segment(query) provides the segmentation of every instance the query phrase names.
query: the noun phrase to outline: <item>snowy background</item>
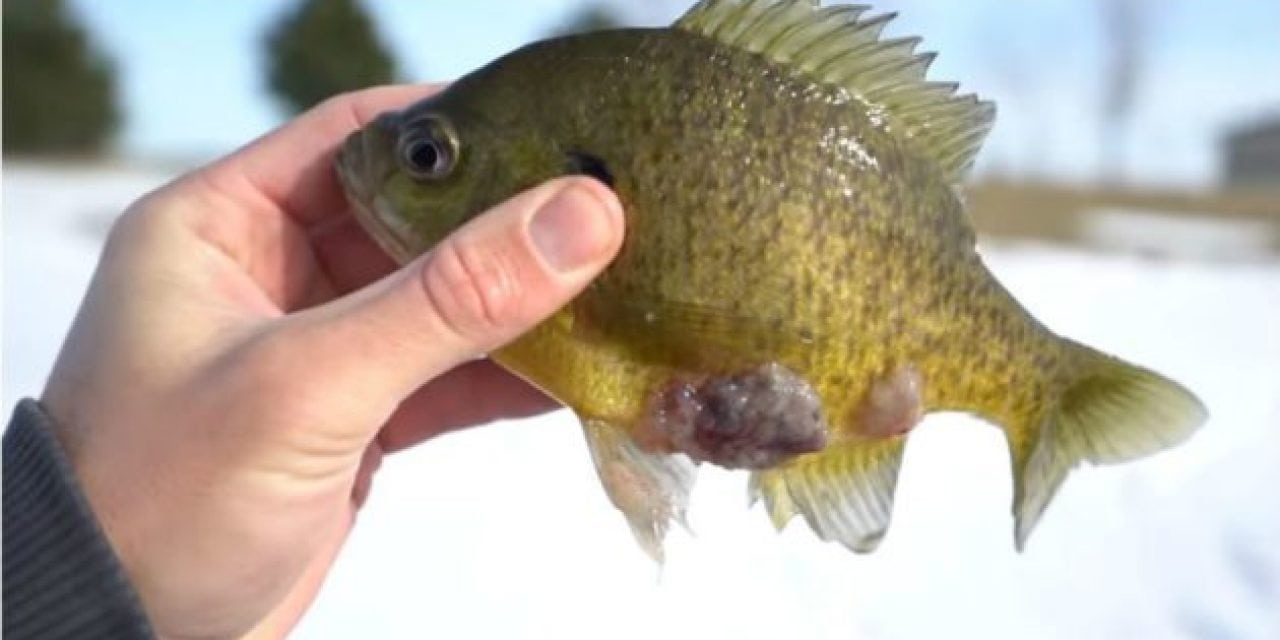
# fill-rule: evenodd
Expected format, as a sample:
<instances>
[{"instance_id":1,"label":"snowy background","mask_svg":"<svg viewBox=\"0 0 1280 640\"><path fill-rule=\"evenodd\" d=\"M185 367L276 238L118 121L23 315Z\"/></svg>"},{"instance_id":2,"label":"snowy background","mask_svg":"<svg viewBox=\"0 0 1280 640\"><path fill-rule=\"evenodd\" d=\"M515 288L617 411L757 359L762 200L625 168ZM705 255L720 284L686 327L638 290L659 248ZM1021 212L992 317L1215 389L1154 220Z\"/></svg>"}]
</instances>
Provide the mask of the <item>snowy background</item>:
<instances>
[{"instance_id":1,"label":"snowy background","mask_svg":"<svg viewBox=\"0 0 1280 640\"><path fill-rule=\"evenodd\" d=\"M662 572L641 553L599 487L578 427L566 412L446 436L388 461L378 476L375 492L323 592L295 635L308 639L365 637L728 638L1280 638L1280 382L1280 259L1274 256L1235 261L1150 258L1028 245L989 245L984 252L996 273L1033 312L1060 332L1162 371L1196 390L1213 414L1202 432L1181 448L1123 467L1081 469L1071 477L1021 556L1012 551L1008 458L998 430L960 415L932 415L911 439L897 496L894 525L878 553L862 557L817 541L800 522L775 535L760 507L747 511L744 476L704 469L690 513L696 536L674 532ZM128 202L169 177L163 172L122 168L94 170L8 163L3 173L3 402L6 413L23 396L37 395L87 282L106 229Z\"/></svg>"}]
</instances>

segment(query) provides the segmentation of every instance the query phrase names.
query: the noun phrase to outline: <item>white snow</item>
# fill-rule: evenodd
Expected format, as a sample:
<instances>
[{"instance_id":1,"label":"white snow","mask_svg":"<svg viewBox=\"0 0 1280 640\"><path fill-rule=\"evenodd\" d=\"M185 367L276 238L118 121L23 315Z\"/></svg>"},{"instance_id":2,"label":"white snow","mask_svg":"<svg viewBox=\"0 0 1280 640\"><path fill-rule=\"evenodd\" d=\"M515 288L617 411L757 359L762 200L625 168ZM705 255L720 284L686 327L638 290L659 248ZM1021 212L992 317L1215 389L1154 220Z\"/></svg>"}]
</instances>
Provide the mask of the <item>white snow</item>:
<instances>
[{"instance_id":1,"label":"white snow","mask_svg":"<svg viewBox=\"0 0 1280 640\"><path fill-rule=\"evenodd\" d=\"M1212 260L1255 260L1266 257L1280 247L1280 226L1262 219L1232 218L1203 213L1172 216L1160 212L1129 209L1102 208L1083 216L1081 234L1087 244L1109 250L1123 251L1156 257L1173 256Z\"/></svg>"},{"instance_id":2,"label":"white snow","mask_svg":"<svg viewBox=\"0 0 1280 640\"><path fill-rule=\"evenodd\" d=\"M669 540L667 565L660 571L636 548L622 519L601 494L578 428L566 412L446 436L388 461L378 477L375 492L316 604L296 632L298 638L536 637L585 638L731 637L736 638L1280 638L1280 414L1280 262L1274 257L1232 262L1168 261L1040 247L995 246L984 252L993 269L1032 311L1056 330L1178 378L1203 397L1213 416L1201 433L1178 449L1126 466L1080 469L1071 476L1022 555L1013 552L1008 459L999 431L959 414L931 416L912 438L898 492L894 525L879 552L861 557L816 540L800 521L776 535L759 507L747 511L744 476L704 468L691 508L695 537L678 530ZM37 395L90 274L106 223L132 199L165 179L161 174L9 165L4 171L4 409L22 396Z\"/></svg>"}]
</instances>

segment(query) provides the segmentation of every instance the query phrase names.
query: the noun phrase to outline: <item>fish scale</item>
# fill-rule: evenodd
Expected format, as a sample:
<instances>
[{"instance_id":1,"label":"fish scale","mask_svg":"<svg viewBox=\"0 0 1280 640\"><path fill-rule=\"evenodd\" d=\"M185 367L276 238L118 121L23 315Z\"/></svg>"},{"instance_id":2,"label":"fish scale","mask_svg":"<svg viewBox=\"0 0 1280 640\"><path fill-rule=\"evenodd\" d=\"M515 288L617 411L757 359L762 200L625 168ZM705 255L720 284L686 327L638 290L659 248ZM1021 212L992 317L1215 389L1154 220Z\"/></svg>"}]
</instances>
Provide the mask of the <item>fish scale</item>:
<instances>
[{"instance_id":1,"label":"fish scale","mask_svg":"<svg viewBox=\"0 0 1280 640\"><path fill-rule=\"evenodd\" d=\"M983 265L958 187L994 120L994 106L924 77L935 53L916 53L920 38L882 38L891 16L867 14L867 7L820 7L802 0L705 0L668 29L629 29L566 37L528 45L354 135L339 156L339 172L362 225L401 261L409 260L491 205L556 175L585 172L611 183L626 211L627 237L614 263L570 305L491 357L573 409L583 421L588 445L609 498L625 515L642 547L659 559L669 522L682 520L697 462L751 469L750 487L779 528L799 514L818 535L860 552L872 551L887 532L903 445L916 421L929 411L966 410L1002 427L1009 441L1014 482L1015 542L1020 549L1068 471L1081 462L1115 462L1150 454L1182 441L1204 421L1205 409L1190 392L1165 378L1056 335L1026 312ZM444 175L427 175L400 150L416 144L438 145L456 160Z\"/></svg>"}]
</instances>

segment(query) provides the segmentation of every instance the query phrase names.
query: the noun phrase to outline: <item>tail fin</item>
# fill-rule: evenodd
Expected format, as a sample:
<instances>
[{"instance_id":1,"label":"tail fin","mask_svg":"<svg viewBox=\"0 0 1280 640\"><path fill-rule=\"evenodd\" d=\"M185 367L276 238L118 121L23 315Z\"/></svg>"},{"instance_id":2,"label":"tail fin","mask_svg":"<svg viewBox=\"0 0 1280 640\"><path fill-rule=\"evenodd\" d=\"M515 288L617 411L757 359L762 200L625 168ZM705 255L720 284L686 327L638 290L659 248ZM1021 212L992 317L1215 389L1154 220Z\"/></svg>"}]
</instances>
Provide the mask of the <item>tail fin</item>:
<instances>
[{"instance_id":1,"label":"tail fin","mask_svg":"<svg viewBox=\"0 0 1280 640\"><path fill-rule=\"evenodd\" d=\"M1081 461L1104 464L1128 461L1167 449L1186 440L1207 418L1207 409L1188 389L1156 373L1130 364L1069 340L1066 350L1071 363L1061 392L1035 424L1030 424L1029 438L1020 437L1026 446L1015 446L1015 438L1010 439L1014 456L1015 491L1013 509L1016 523L1015 538L1018 550L1023 550L1029 535L1069 471Z\"/></svg>"}]
</instances>

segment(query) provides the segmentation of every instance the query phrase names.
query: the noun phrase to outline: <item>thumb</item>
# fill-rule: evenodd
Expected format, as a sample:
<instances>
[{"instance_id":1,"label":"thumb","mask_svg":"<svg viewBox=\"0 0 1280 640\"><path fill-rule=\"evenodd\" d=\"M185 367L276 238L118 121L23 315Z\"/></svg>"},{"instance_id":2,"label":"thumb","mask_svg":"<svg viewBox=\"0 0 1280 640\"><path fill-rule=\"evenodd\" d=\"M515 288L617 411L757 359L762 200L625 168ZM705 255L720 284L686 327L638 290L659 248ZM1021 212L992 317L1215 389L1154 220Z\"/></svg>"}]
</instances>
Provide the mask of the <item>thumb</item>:
<instances>
[{"instance_id":1,"label":"thumb","mask_svg":"<svg viewBox=\"0 0 1280 640\"><path fill-rule=\"evenodd\" d=\"M302 316L290 341L298 354L305 354L308 370L324 376L327 387L390 401L389 410L431 378L513 340L569 302L610 262L621 246L624 222L621 206L610 189L590 178L557 179L518 195L467 223L423 256L368 288Z\"/></svg>"}]
</instances>

